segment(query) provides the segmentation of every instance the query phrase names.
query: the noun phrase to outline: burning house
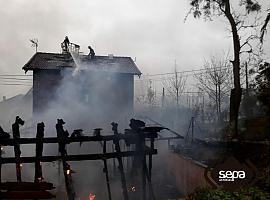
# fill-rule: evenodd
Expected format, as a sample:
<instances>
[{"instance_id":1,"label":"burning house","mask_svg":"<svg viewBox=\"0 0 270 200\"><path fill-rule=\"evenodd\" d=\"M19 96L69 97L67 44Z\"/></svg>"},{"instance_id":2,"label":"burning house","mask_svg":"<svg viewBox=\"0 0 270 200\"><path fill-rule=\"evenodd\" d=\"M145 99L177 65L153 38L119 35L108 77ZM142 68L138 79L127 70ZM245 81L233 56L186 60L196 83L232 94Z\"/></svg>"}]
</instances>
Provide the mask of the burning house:
<instances>
[{"instance_id":1,"label":"burning house","mask_svg":"<svg viewBox=\"0 0 270 200\"><path fill-rule=\"evenodd\" d=\"M78 104L85 112L92 113L99 108L99 113L103 113L107 116L111 113L115 113L115 108L123 115L130 115L133 111L134 87L134 75L141 75L140 71L134 62L130 57L121 57L110 54L107 56L100 56L96 55L93 49L89 46L90 53L84 56L80 51L80 46L69 42L67 37L61 45L62 49L62 53L48 53L38 52L23 66L23 70L28 71L33 71L33 115L42 113L47 110L54 101L60 104L65 104L65 106L71 108Z\"/></svg>"}]
</instances>

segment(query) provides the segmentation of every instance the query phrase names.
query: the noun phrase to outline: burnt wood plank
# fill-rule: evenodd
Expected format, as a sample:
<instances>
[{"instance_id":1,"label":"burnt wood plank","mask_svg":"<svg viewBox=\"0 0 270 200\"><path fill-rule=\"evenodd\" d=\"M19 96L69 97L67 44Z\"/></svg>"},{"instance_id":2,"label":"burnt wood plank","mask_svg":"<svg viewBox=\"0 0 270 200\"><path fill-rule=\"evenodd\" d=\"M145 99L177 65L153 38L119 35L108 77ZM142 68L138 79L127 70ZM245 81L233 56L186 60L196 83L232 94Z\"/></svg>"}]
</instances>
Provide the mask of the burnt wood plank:
<instances>
[{"instance_id":1,"label":"burnt wood plank","mask_svg":"<svg viewBox=\"0 0 270 200\"><path fill-rule=\"evenodd\" d=\"M51 190L55 188L52 183L44 182L37 183L29 182L3 182L5 183L0 183L0 190L20 191L30 191L47 190Z\"/></svg>"},{"instance_id":2,"label":"burnt wood plank","mask_svg":"<svg viewBox=\"0 0 270 200\"><path fill-rule=\"evenodd\" d=\"M122 189L124 200L129 200L129 198L127 188L126 180L123 166L122 157L120 156L122 152L121 151L120 145L119 142L119 138L120 134L118 132L118 124L114 122L112 122L111 125L112 125L112 129L114 133L115 137L116 136L114 140L113 141L117 155L118 164L119 164L118 168L120 172L121 181L122 185Z\"/></svg>"},{"instance_id":3,"label":"burnt wood plank","mask_svg":"<svg viewBox=\"0 0 270 200\"><path fill-rule=\"evenodd\" d=\"M1 192L0 195L0 199L51 199L56 197L56 196L47 191L10 191L6 192Z\"/></svg>"},{"instance_id":4,"label":"burnt wood plank","mask_svg":"<svg viewBox=\"0 0 270 200\"><path fill-rule=\"evenodd\" d=\"M141 155L145 153L145 155L156 154L157 154L157 150L155 149L151 150L147 150L142 152L138 151L127 151L118 153L116 152L112 153L98 154L90 154L72 155L68 155L65 157L66 161L72 161L91 160L99 160L115 158L122 157L127 157L132 156ZM18 159L17 159L13 157L5 157L7 158L2 158L0 161L1 164L12 163L20 162L21 163L32 163L36 161L38 159L35 157L21 157ZM62 156L44 156L40 158L41 163L42 162L50 162L57 161L62 158L60 157Z\"/></svg>"},{"instance_id":5,"label":"burnt wood plank","mask_svg":"<svg viewBox=\"0 0 270 200\"><path fill-rule=\"evenodd\" d=\"M115 135L106 135L104 136L84 136L72 138L68 138L61 140L64 141L66 143L78 142L82 142L101 141L113 141L116 137ZM37 144L35 143L39 140L36 138L19 138L15 140L13 139L4 139L0 141L0 145L13 145L17 143L18 144ZM121 134L117 135L117 138L120 140L127 139L132 139L138 137L132 133L127 133L125 134ZM46 137L48 138L43 138L42 141L44 143L59 143L59 138L55 137ZM144 136L146 138L157 138L157 133L145 133Z\"/></svg>"}]
</instances>

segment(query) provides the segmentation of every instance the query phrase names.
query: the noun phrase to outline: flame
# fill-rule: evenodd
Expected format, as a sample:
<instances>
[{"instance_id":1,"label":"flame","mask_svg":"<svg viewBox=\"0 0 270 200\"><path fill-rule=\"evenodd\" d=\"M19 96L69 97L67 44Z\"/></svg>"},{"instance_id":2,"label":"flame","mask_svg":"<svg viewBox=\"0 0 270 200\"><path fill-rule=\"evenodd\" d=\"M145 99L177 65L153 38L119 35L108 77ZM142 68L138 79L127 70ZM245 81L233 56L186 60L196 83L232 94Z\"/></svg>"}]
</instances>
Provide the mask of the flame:
<instances>
[{"instance_id":1,"label":"flame","mask_svg":"<svg viewBox=\"0 0 270 200\"><path fill-rule=\"evenodd\" d=\"M38 181L41 182L43 182L44 178L42 177L38 177Z\"/></svg>"},{"instance_id":2,"label":"flame","mask_svg":"<svg viewBox=\"0 0 270 200\"><path fill-rule=\"evenodd\" d=\"M67 169L66 174L69 175L70 175L70 169Z\"/></svg>"},{"instance_id":3,"label":"flame","mask_svg":"<svg viewBox=\"0 0 270 200\"><path fill-rule=\"evenodd\" d=\"M95 200L96 195L92 193L90 193L88 199L89 200Z\"/></svg>"}]
</instances>

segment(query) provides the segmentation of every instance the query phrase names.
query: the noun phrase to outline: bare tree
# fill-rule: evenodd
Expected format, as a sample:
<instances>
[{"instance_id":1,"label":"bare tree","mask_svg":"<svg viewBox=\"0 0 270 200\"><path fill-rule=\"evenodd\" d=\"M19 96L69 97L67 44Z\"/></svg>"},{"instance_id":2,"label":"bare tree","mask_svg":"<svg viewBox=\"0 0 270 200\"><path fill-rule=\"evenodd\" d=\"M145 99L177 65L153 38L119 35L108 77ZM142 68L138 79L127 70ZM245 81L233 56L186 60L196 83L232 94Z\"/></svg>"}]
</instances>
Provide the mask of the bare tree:
<instances>
[{"instance_id":1,"label":"bare tree","mask_svg":"<svg viewBox=\"0 0 270 200\"><path fill-rule=\"evenodd\" d=\"M225 17L228 21L229 25L232 36L233 46L233 60L231 61L233 66L233 73L234 87L231 91L230 104L230 124L232 136L237 137L238 135L238 121L239 109L241 101L242 91L240 80L240 65L241 61L240 55L243 53L254 53L254 46L253 41L260 38L254 33L254 29L259 26L258 21L258 13L261 9L261 5L255 0L241 0L237 1L227 0L190 0L191 9L189 13L193 13L194 17L198 18L202 15L207 19L211 19L215 16L221 16ZM253 12L256 15L252 16ZM237 9L236 6L240 6Z\"/></svg>"},{"instance_id":2,"label":"bare tree","mask_svg":"<svg viewBox=\"0 0 270 200\"><path fill-rule=\"evenodd\" d=\"M262 27L261 30L261 34L260 39L263 44L263 42L264 36L267 30L268 29L266 29L268 24L270 20L270 6L267 10L268 12Z\"/></svg>"},{"instance_id":3,"label":"bare tree","mask_svg":"<svg viewBox=\"0 0 270 200\"><path fill-rule=\"evenodd\" d=\"M199 73L194 75L196 80L198 81L198 85L199 89L207 94L208 94L209 99L214 102L216 110L217 118L220 119L222 102L223 103L225 98L229 96L229 92L232 86L231 79L231 73L230 64L227 58L228 57L223 58L219 58L212 56L210 60L205 62L204 66L205 72Z\"/></svg>"},{"instance_id":4,"label":"bare tree","mask_svg":"<svg viewBox=\"0 0 270 200\"><path fill-rule=\"evenodd\" d=\"M140 94L136 94L135 99L135 100L138 104L150 106L151 107L155 105L156 103L156 92L153 86L153 81L150 79L148 79L147 82L147 84L143 84L142 90L141 90Z\"/></svg>"},{"instance_id":5,"label":"bare tree","mask_svg":"<svg viewBox=\"0 0 270 200\"><path fill-rule=\"evenodd\" d=\"M186 85L187 76L186 76L182 73L178 73L176 63L175 66L174 75L171 77L166 78L162 83L164 87L168 92L176 101L177 109L179 106L179 100L180 96L184 90Z\"/></svg>"},{"instance_id":6,"label":"bare tree","mask_svg":"<svg viewBox=\"0 0 270 200\"><path fill-rule=\"evenodd\" d=\"M153 106L155 103L155 95L156 97L155 90L153 88L152 84L152 80L150 78L149 83L147 90L147 96L146 94L147 99L147 102L149 106Z\"/></svg>"}]
</instances>

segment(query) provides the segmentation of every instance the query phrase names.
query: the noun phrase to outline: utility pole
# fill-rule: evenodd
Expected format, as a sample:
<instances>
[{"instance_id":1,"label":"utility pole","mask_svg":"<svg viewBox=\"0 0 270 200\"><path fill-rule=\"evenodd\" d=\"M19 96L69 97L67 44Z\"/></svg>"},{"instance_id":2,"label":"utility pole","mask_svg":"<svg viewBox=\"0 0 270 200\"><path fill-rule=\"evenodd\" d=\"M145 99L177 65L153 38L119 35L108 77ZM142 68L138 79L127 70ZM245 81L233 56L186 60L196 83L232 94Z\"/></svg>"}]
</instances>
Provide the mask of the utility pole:
<instances>
[{"instance_id":1,"label":"utility pole","mask_svg":"<svg viewBox=\"0 0 270 200\"><path fill-rule=\"evenodd\" d=\"M162 109L164 107L165 99L165 90L163 86L162 93Z\"/></svg>"},{"instance_id":2,"label":"utility pole","mask_svg":"<svg viewBox=\"0 0 270 200\"><path fill-rule=\"evenodd\" d=\"M202 114L203 122L205 122L205 114L204 110L205 106L205 102L204 93L201 94L203 94L202 97Z\"/></svg>"},{"instance_id":3,"label":"utility pole","mask_svg":"<svg viewBox=\"0 0 270 200\"><path fill-rule=\"evenodd\" d=\"M248 76L248 65L246 61L245 63L245 69L246 83L246 90L247 98L249 95L249 89Z\"/></svg>"},{"instance_id":4,"label":"utility pole","mask_svg":"<svg viewBox=\"0 0 270 200\"><path fill-rule=\"evenodd\" d=\"M245 93L246 97L245 95L246 99L246 103L245 101L246 107L245 105L246 109L245 107L246 111L246 114L248 118L251 116L251 110L249 106L250 102L249 95L249 87L248 72L248 62L245 62L245 70L246 86L246 95Z\"/></svg>"},{"instance_id":5,"label":"utility pole","mask_svg":"<svg viewBox=\"0 0 270 200\"><path fill-rule=\"evenodd\" d=\"M194 117L192 117L191 120L191 143L193 143L194 139Z\"/></svg>"}]
</instances>

